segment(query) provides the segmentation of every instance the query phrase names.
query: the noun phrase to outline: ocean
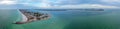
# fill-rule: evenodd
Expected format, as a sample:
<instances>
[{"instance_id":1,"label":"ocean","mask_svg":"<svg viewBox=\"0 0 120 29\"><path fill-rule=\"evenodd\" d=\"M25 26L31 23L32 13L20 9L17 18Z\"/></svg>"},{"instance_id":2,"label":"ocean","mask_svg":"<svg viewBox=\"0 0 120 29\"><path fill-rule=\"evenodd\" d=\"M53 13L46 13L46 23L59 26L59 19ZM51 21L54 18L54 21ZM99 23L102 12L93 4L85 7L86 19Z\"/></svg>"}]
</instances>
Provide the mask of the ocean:
<instances>
[{"instance_id":1,"label":"ocean","mask_svg":"<svg viewBox=\"0 0 120 29\"><path fill-rule=\"evenodd\" d=\"M0 29L120 29L120 22L119 24L120 20L120 10L118 9L106 9L103 11L86 11L76 10L72 10L58 11L47 11L33 10L32 9L30 10L35 12L36 11L43 13L47 13L51 15L50 19L42 20L30 23L24 24L12 24L14 23L21 20L22 16L21 16L20 12L17 11L19 10L11 9L7 10L9 9L5 10L7 9L3 9L1 10L0 11Z\"/></svg>"}]
</instances>

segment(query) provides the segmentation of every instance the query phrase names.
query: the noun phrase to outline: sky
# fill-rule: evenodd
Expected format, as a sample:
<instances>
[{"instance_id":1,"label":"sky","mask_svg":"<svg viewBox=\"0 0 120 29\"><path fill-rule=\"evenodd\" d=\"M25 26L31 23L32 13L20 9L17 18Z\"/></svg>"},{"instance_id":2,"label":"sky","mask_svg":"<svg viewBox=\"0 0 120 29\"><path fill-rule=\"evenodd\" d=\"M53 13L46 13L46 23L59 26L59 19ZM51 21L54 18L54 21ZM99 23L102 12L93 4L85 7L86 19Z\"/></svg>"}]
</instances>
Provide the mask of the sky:
<instances>
[{"instance_id":1,"label":"sky","mask_svg":"<svg viewBox=\"0 0 120 29\"><path fill-rule=\"evenodd\" d=\"M0 5L1 7L0 8L30 8L28 7L33 8L120 8L120 0L0 0Z\"/></svg>"}]
</instances>

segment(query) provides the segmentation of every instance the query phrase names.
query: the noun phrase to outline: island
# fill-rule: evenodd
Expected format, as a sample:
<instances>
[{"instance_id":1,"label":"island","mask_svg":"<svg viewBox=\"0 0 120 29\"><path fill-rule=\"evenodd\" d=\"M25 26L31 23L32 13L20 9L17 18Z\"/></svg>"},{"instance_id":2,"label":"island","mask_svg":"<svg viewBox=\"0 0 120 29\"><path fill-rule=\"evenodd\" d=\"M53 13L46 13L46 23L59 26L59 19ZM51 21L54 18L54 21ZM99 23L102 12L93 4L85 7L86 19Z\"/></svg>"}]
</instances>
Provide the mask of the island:
<instances>
[{"instance_id":1,"label":"island","mask_svg":"<svg viewBox=\"0 0 120 29\"><path fill-rule=\"evenodd\" d=\"M50 18L50 15L45 13L36 12L28 11L23 9L19 9L20 13L21 13L23 18L22 17L22 21L20 21L13 24L24 24L33 22L41 20L48 19Z\"/></svg>"}]
</instances>

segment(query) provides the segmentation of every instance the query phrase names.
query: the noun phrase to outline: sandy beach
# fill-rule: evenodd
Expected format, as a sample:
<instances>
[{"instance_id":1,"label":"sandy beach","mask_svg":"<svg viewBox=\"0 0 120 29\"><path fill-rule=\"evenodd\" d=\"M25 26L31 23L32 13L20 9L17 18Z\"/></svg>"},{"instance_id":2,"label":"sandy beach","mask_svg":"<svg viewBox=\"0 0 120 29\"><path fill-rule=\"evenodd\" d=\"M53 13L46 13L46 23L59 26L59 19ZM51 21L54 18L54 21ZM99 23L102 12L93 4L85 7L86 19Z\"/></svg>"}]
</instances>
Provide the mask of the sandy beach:
<instances>
[{"instance_id":1,"label":"sandy beach","mask_svg":"<svg viewBox=\"0 0 120 29\"><path fill-rule=\"evenodd\" d=\"M41 14L37 12L36 14L36 12L32 12L25 10L19 10L19 11L22 16L22 20L18 22L14 23L17 24L23 24L32 22L37 21L43 19L47 19L51 17L47 14L42 14L41 12Z\"/></svg>"}]
</instances>

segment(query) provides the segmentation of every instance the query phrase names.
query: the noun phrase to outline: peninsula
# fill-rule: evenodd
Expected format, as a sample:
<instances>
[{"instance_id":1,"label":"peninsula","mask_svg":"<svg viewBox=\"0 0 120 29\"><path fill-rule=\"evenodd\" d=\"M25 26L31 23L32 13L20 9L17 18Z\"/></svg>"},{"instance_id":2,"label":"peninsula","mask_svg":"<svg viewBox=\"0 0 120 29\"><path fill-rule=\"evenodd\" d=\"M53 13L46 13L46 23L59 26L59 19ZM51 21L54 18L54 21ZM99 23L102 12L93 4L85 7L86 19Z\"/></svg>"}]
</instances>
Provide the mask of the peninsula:
<instances>
[{"instance_id":1,"label":"peninsula","mask_svg":"<svg viewBox=\"0 0 120 29\"><path fill-rule=\"evenodd\" d=\"M22 21L20 21L13 24L23 24L30 23L36 21L42 20L45 19L49 19L50 17L50 15L43 13L37 12L33 12L22 9L19 9L20 13L21 13L23 18L22 17Z\"/></svg>"}]
</instances>

